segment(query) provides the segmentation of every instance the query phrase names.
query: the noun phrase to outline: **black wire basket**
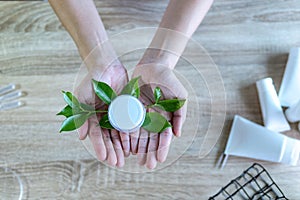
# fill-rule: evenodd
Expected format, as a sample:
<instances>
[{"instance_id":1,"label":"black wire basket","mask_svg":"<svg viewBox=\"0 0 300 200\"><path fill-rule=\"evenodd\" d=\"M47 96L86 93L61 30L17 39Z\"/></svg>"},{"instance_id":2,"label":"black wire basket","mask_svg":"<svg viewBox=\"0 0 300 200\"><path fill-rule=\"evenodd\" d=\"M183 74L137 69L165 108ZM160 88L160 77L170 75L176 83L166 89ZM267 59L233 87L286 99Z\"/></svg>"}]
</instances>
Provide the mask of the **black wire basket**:
<instances>
[{"instance_id":1,"label":"black wire basket","mask_svg":"<svg viewBox=\"0 0 300 200\"><path fill-rule=\"evenodd\" d=\"M216 194L208 199L210 200L287 200L283 193L276 183L273 180L270 175L262 165L255 163L245 171L239 176L224 187Z\"/></svg>"}]
</instances>

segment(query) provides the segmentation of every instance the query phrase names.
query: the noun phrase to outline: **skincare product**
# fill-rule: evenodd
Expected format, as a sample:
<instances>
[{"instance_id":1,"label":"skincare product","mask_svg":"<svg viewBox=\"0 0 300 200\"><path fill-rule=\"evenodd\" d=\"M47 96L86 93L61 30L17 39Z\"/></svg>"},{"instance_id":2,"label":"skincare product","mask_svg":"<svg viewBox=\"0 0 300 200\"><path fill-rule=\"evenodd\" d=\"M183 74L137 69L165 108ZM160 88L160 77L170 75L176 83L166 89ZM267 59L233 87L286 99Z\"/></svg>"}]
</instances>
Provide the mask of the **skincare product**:
<instances>
[{"instance_id":1,"label":"skincare product","mask_svg":"<svg viewBox=\"0 0 300 200\"><path fill-rule=\"evenodd\" d=\"M6 101L11 100L24 96L25 94L24 92L20 91L16 90L18 91L14 91L1 96L0 97L0 102L2 101Z\"/></svg>"},{"instance_id":2,"label":"skincare product","mask_svg":"<svg viewBox=\"0 0 300 200\"><path fill-rule=\"evenodd\" d=\"M278 96L282 106L288 107L296 103L300 98L299 94L300 90L300 48L292 48L289 55L288 60L286 67L281 85Z\"/></svg>"},{"instance_id":3,"label":"skincare product","mask_svg":"<svg viewBox=\"0 0 300 200\"><path fill-rule=\"evenodd\" d=\"M293 123L296 122L300 121L300 99L299 101L288 108L285 112L286 116L289 121Z\"/></svg>"},{"instance_id":4,"label":"skincare product","mask_svg":"<svg viewBox=\"0 0 300 200\"><path fill-rule=\"evenodd\" d=\"M277 132L281 132L286 131L291 129L285 117L279 100L274 86L273 84L273 80L270 78L266 78L256 82L260 104L261 106L261 110L265 127L269 129Z\"/></svg>"},{"instance_id":5,"label":"skincare product","mask_svg":"<svg viewBox=\"0 0 300 200\"><path fill-rule=\"evenodd\" d=\"M108 117L111 124L114 128L120 131L125 132L132 132L136 130L141 127L144 121L145 117L145 113L146 111L142 103L136 98L130 95L120 95L113 100L109 106L108 111Z\"/></svg>"},{"instance_id":6,"label":"skincare product","mask_svg":"<svg viewBox=\"0 0 300 200\"><path fill-rule=\"evenodd\" d=\"M227 160L230 155L250 158L267 161L283 163L291 165L297 165L299 157L300 149L300 141L286 136L282 134L272 131L262 126L236 115L233 122L231 130L224 153L225 157L223 161L222 168L226 163ZM220 160L220 164L221 163L222 156Z\"/></svg>"}]
</instances>

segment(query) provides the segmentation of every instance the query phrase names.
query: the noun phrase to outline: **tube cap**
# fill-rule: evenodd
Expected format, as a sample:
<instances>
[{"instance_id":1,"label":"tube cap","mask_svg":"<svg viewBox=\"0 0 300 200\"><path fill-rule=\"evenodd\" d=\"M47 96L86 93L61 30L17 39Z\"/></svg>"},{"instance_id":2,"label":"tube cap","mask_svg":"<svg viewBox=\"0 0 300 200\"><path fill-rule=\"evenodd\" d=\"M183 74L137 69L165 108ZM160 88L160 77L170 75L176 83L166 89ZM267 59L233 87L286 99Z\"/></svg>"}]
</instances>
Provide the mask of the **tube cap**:
<instances>
[{"instance_id":1,"label":"tube cap","mask_svg":"<svg viewBox=\"0 0 300 200\"><path fill-rule=\"evenodd\" d=\"M289 121L293 123L296 122L300 121L300 99L297 103L292 105L285 111L286 117Z\"/></svg>"},{"instance_id":2,"label":"tube cap","mask_svg":"<svg viewBox=\"0 0 300 200\"><path fill-rule=\"evenodd\" d=\"M260 80L256 82L256 85L258 89L258 91L269 92L271 92L275 90L273 83L273 82L272 78L268 77L269 78L265 78Z\"/></svg>"},{"instance_id":3,"label":"tube cap","mask_svg":"<svg viewBox=\"0 0 300 200\"><path fill-rule=\"evenodd\" d=\"M109 106L108 111L108 117L111 124L114 128L120 131L125 132L132 132L136 130L141 127L144 121L145 117L145 109L142 103L136 98L130 95L120 95L113 100Z\"/></svg>"}]
</instances>

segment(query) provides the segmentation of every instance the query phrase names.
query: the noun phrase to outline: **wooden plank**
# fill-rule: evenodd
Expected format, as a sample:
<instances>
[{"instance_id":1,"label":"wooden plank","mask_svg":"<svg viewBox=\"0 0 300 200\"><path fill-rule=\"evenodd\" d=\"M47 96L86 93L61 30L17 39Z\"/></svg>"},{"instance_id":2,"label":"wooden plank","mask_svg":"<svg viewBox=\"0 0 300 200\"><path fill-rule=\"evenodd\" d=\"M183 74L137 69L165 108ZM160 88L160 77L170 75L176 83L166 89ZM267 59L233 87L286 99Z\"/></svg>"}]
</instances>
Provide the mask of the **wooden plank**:
<instances>
[{"instance_id":1,"label":"wooden plank","mask_svg":"<svg viewBox=\"0 0 300 200\"><path fill-rule=\"evenodd\" d=\"M227 167L223 170L212 170L210 163L215 161L209 158L198 160L197 157L189 156L184 156L173 165L162 170L151 173L130 173L124 172L110 168L93 160L81 160L39 163L35 163L11 166L11 169L16 170L21 176L23 182L24 192L24 196L29 199L92 199L96 198L107 199L118 199L121 197L127 199L133 198L162 199L199 199L207 199L232 179L241 174L243 169L250 167L252 161L247 159L231 159ZM294 177L300 177L298 168L285 166L284 168L278 165L262 162L280 187L287 194L290 199L297 199L298 195L296 191L300 182L299 179L293 178L289 175L292 173ZM4 177L0 177L0 181L3 181Z\"/></svg>"},{"instance_id":2,"label":"wooden plank","mask_svg":"<svg viewBox=\"0 0 300 200\"><path fill-rule=\"evenodd\" d=\"M210 154L203 159L198 159L199 151L210 122L209 118L221 116L225 108L220 108L219 112L211 113L210 95L205 85L205 79L212 79L216 76L201 58L200 53L197 48L192 47L184 54L193 59L198 58L206 74L211 72L212 76L199 78L185 61L181 60L177 70L193 84L203 89L195 100L201 101L201 121L198 134L190 147L185 151L183 156L176 160L177 153L183 153L180 144L189 145L192 130L187 128L184 138L173 142L174 146L169 155L169 166L159 165L160 170L150 173L131 173L127 171L146 170L136 165L136 157L130 156L125 167L120 170L110 168L96 161L86 150L75 134L61 135L57 134L62 118L54 116L64 105L60 91L73 89L74 78L78 72L81 61L74 44L46 2L0 2L0 85L13 82L22 84L20 88L29 94L22 99L27 103L23 108L0 113L0 169L9 168L21 175L24 186L24 199L130 199L135 198L158 199L206 199L252 164L255 160L231 157L226 168L222 172L213 168L226 144L233 116L238 114L258 123L262 123L257 93L254 83L259 79L269 76L273 77L277 90L280 85L289 49L300 44L300 8L298 0L262 0L217 0L193 38L205 48L218 66L226 92L226 119L220 140ZM116 1L102 0L95 3L111 38L116 34L136 28L147 27L157 27L168 1L155 0L149 1L140 1L122 0ZM299 166L293 167L265 162L261 162L268 170L289 199L299 199L298 187L300 182ZM126 47L139 46L145 47L153 35L152 31L141 35L135 33L130 40L115 39L115 46L119 52L126 52ZM13 186L4 185L11 179L6 173L0 173L0 191L9 191L7 199L13 199L17 192ZM121 60L131 68L135 65L144 50L137 50L131 53L121 54ZM219 132L215 131L208 138L208 144L214 144ZM288 134L300 139L300 134L295 131ZM213 83L213 89L217 90L220 85ZM213 130L217 130L218 126L212 126Z\"/></svg>"}]
</instances>

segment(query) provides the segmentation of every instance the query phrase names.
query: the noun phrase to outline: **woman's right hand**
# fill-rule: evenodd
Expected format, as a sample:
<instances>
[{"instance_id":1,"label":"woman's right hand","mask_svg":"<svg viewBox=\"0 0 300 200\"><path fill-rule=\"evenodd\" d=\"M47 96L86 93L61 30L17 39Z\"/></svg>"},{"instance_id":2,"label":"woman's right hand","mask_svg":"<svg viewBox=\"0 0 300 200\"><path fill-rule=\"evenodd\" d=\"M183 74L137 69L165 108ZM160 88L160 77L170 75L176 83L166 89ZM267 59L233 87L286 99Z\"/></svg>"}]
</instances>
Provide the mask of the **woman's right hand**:
<instances>
[{"instance_id":1,"label":"woman's right hand","mask_svg":"<svg viewBox=\"0 0 300 200\"><path fill-rule=\"evenodd\" d=\"M124 156L129 156L130 149L129 136L128 134L122 133L115 130L102 129L99 125L99 121L102 116L100 115L94 115L88 119L88 120L83 126L79 128L79 137L82 141L88 136L94 148L97 158L101 161L107 161L108 164L112 166L122 167L124 164ZM90 105L94 107L98 110L107 110L107 106L95 95L92 84L92 79L99 81L104 82L111 86L115 91L119 91L127 84L128 80L127 71L120 63L116 65L112 65L103 70L100 69L87 74L76 90L75 93L78 98L80 102Z\"/></svg>"}]
</instances>

